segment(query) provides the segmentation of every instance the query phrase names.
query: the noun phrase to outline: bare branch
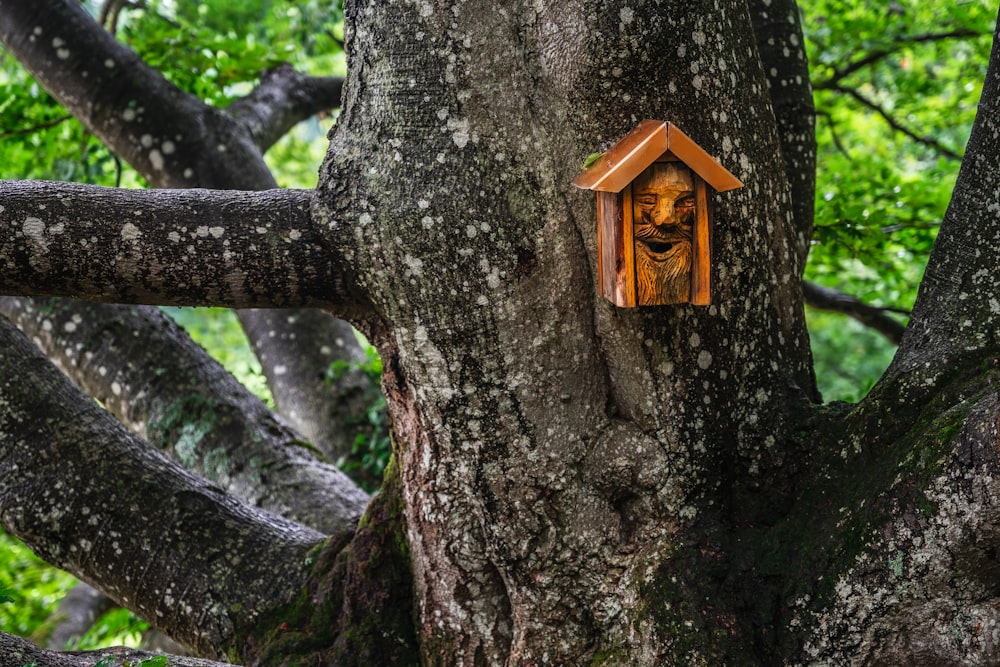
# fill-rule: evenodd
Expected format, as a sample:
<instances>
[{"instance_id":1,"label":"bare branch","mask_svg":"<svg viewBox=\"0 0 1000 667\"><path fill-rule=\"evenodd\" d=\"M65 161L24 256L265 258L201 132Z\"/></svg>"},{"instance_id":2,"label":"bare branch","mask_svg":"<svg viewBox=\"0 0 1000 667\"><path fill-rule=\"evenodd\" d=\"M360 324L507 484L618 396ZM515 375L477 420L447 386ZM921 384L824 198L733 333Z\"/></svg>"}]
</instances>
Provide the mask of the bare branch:
<instances>
[{"instance_id":1,"label":"bare branch","mask_svg":"<svg viewBox=\"0 0 1000 667\"><path fill-rule=\"evenodd\" d=\"M831 115L829 112L822 110L817 110L816 112L818 116L823 118L827 121L827 125L831 135L831 138L835 146L844 157L853 162L853 158L847 150L837 132L835 124Z\"/></svg>"},{"instance_id":2,"label":"bare branch","mask_svg":"<svg viewBox=\"0 0 1000 667\"><path fill-rule=\"evenodd\" d=\"M346 284L344 269L325 237L312 225L309 208L312 191L274 190L259 192L192 190L127 190L51 182L0 181L0 293L9 295L68 296L111 302L168 305L216 305L233 307L356 306L358 301Z\"/></svg>"},{"instance_id":3,"label":"bare branch","mask_svg":"<svg viewBox=\"0 0 1000 667\"><path fill-rule=\"evenodd\" d=\"M796 248L799 260L798 269L800 273L804 268L813 226L815 201L816 154L815 111L802 29L798 19L799 13L794 0L751 0L749 7L764 73L768 77L769 91L776 119L784 169L789 183L797 238Z\"/></svg>"},{"instance_id":4,"label":"bare branch","mask_svg":"<svg viewBox=\"0 0 1000 667\"><path fill-rule=\"evenodd\" d=\"M919 143L934 149L942 155L951 159L962 160L962 155L945 146L930 136L922 136L900 123L888 112L875 102L869 99L856 90L846 87L835 85L827 89L848 95L864 106L878 114L895 130L904 134Z\"/></svg>"},{"instance_id":5,"label":"bare branch","mask_svg":"<svg viewBox=\"0 0 1000 667\"><path fill-rule=\"evenodd\" d=\"M143 176L160 187L210 187L230 189L268 189L276 186L249 134L227 114L178 89L155 70L144 64L133 51L118 42L89 15L80 3L57 0L38 0L31 2L4 3L0 31L0 41L66 109Z\"/></svg>"},{"instance_id":6,"label":"bare branch","mask_svg":"<svg viewBox=\"0 0 1000 667\"><path fill-rule=\"evenodd\" d=\"M60 299L32 300L0 297L0 311L10 317L58 366L137 433L190 469L203 475L237 497L329 534L354 527L369 498L332 464L317 460L314 448L240 384L159 309L148 307L130 308Z\"/></svg>"},{"instance_id":7,"label":"bare branch","mask_svg":"<svg viewBox=\"0 0 1000 667\"><path fill-rule=\"evenodd\" d=\"M906 335L883 380L900 377L910 384L911 398L938 385L938 378L964 367L981 376L984 368L995 367L1000 356L1000 273L996 269L1000 256L1000 171L996 166L1000 151L1000 33L995 33L990 60L976 117L953 194L929 259Z\"/></svg>"},{"instance_id":8,"label":"bare branch","mask_svg":"<svg viewBox=\"0 0 1000 667\"><path fill-rule=\"evenodd\" d=\"M989 37L989 33L981 33L971 30L961 29L939 33L928 33L897 38L890 47L873 51L839 69L835 69L833 74L828 78L813 84L814 90L833 89L846 77L863 68L872 65L897 52L906 46L913 44L940 41L957 38L962 39L966 38Z\"/></svg>"},{"instance_id":9,"label":"bare branch","mask_svg":"<svg viewBox=\"0 0 1000 667\"><path fill-rule=\"evenodd\" d=\"M856 298L833 289L803 280L803 293L806 304L813 308L848 315L866 326L878 331L894 344L899 345L906 326L886 313L890 312L909 315L908 311L899 308L871 306Z\"/></svg>"},{"instance_id":10,"label":"bare branch","mask_svg":"<svg viewBox=\"0 0 1000 667\"><path fill-rule=\"evenodd\" d=\"M246 127L262 152L268 149L297 123L317 113L339 107L344 79L338 77L311 77L298 72L288 64L267 70L262 74L260 84L248 95L232 103L226 110Z\"/></svg>"},{"instance_id":11,"label":"bare branch","mask_svg":"<svg viewBox=\"0 0 1000 667\"><path fill-rule=\"evenodd\" d=\"M44 123L41 123L30 127L7 131L0 133L0 138L13 136L28 135L46 129L50 129L59 125L73 117L65 115Z\"/></svg>"}]
</instances>

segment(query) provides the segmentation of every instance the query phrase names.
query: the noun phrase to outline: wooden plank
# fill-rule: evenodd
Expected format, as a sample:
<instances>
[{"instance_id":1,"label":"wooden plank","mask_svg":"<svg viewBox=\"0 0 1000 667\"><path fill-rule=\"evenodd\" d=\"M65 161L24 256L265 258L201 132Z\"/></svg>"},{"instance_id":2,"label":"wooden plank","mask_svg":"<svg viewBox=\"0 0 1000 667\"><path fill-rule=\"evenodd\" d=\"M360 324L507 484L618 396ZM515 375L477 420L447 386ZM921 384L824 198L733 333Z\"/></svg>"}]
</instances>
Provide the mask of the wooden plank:
<instances>
[{"instance_id":1,"label":"wooden plank","mask_svg":"<svg viewBox=\"0 0 1000 667\"><path fill-rule=\"evenodd\" d=\"M622 203L621 248L623 263L621 270L621 300L617 302L620 307L637 307L637 297L636 274L634 251L633 209L632 186L630 183L622 192Z\"/></svg>"},{"instance_id":2,"label":"wooden plank","mask_svg":"<svg viewBox=\"0 0 1000 667\"><path fill-rule=\"evenodd\" d=\"M611 192L621 192L638 174L667 150L667 134L665 121L644 120L624 137L612 146L592 165L579 174L572 183L580 188Z\"/></svg>"},{"instance_id":3,"label":"wooden plank","mask_svg":"<svg viewBox=\"0 0 1000 667\"><path fill-rule=\"evenodd\" d=\"M696 215L694 232L692 236L693 251L691 281L691 296L690 300L693 305L711 305L711 227L710 202L705 181L695 175Z\"/></svg>"},{"instance_id":4,"label":"wooden plank","mask_svg":"<svg viewBox=\"0 0 1000 667\"><path fill-rule=\"evenodd\" d=\"M597 192L598 242L598 281L601 294L619 307L634 307L634 262L631 238L632 229L631 210L631 187L620 193ZM628 207L623 203L628 200Z\"/></svg>"}]
</instances>

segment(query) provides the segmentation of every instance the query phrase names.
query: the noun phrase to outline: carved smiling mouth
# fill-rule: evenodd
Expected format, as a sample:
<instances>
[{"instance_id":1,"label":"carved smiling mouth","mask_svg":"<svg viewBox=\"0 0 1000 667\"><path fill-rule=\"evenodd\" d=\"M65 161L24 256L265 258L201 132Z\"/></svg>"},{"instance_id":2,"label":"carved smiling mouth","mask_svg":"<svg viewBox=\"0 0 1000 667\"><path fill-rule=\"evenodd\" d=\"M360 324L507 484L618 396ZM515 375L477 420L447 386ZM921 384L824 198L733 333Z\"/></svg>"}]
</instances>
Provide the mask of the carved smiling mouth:
<instances>
[{"instance_id":1,"label":"carved smiling mouth","mask_svg":"<svg viewBox=\"0 0 1000 667\"><path fill-rule=\"evenodd\" d=\"M663 261L668 260L678 254L683 254L683 248L690 243L687 239L661 240L641 239L637 239L640 244L645 247L645 254L652 259L656 261Z\"/></svg>"},{"instance_id":2,"label":"carved smiling mouth","mask_svg":"<svg viewBox=\"0 0 1000 667\"><path fill-rule=\"evenodd\" d=\"M665 253L671 249L674 244L670 242L645 242L646 246L655 254Z\"/></svg>"}]
</instances>

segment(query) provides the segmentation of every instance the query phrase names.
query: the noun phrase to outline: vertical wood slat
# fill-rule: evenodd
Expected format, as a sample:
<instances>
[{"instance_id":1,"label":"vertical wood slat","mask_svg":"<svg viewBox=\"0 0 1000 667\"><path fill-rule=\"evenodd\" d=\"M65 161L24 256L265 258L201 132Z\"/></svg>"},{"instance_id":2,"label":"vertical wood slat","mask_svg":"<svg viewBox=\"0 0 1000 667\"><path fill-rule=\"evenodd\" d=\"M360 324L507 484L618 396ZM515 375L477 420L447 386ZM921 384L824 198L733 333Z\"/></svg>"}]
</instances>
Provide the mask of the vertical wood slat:
<instances>
[{"instance_id":1,"label":"vertical wood slat","mask_svg":"<svg viewBox=\"0 0 1000 667\"><path fill-rule=\"evenodd\" d=\"M711 220L709 208L710 204L705 181L701 177L695 176L696 214L695 227L693 237L693 257L691 281L691 295L690 300L693 305L711 305Z\"/></svg>"},{"instance_id":2,"label":"vertical wood slat","mask_svg":"<svg viewBox=\"0 0 1000 667\"><path fill-rule=\"evenodd\" d=\"M634 249L632 239L633 232L631 186L627 186L621 193L597 191L598 243L598 263L599 283L601 294L620 307L635 307L636 301Z\"/></svg>"}]
</instances>

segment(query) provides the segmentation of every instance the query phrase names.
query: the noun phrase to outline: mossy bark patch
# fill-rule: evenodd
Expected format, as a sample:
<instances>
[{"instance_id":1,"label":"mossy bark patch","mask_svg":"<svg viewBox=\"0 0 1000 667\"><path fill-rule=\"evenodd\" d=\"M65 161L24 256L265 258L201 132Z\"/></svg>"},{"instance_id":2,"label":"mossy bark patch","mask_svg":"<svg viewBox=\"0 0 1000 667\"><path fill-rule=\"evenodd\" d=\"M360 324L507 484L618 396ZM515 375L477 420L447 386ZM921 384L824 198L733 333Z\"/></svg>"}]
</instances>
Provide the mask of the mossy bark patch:
<instances>
[{"instance_id":1,"label":"mossy bark patch","mask_svg":"<svg viewBox=\"0 0 1000 667\"><path fill-rule=\"evenodd\" d=\"M419 665L415 627L413 582L402 508L398 471L390 464L382 490L371 502L356 531L332 536L310 556L315 558L314 575L296 599L271 614L254 629L248 630L245 646L238 657L241 661L261 665Z\"/></svg>"}]
</instances>

